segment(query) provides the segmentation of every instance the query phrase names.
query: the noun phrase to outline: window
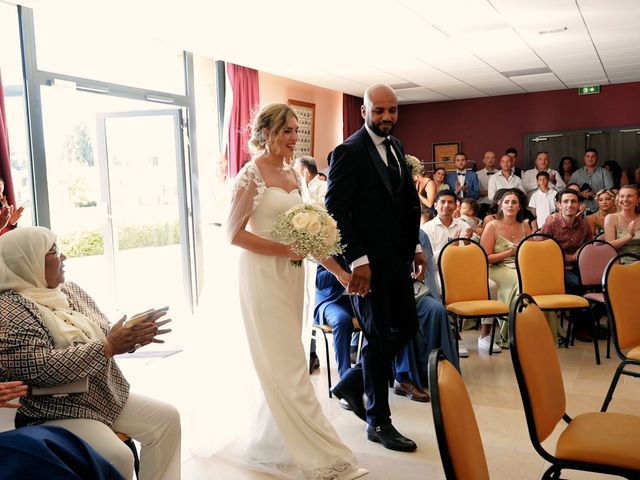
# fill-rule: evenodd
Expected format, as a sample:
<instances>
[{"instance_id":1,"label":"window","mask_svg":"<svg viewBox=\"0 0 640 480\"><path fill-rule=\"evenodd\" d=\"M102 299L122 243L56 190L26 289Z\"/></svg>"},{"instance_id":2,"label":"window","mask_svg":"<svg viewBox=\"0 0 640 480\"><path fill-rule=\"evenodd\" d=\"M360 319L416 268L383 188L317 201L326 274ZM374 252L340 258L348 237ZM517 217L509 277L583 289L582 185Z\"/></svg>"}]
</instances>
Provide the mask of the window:
<instances>
[{"instance_id":1,"label":"window","mask_svg":"<svg viewBox=\"0 0 640 480\"><path fill-rule=\"evenodd\" d=\"M34 8L34 16L38 69L80 77L181 95L185 95L184 64L184 54L179 49L164 42L152 40L141 32L140 38L132 37L129 31L126 35L118 35L118 31L127 29L121 10L107 8L106 12L95 8L95 4L88 1L86 7L79 2L74 3L74 14L61 14L60 5L56 2L40 2Z\"/></svg>"},{"instance_id":2,"label":"window","mask_svg":"<svg viewBox=\"0 0 640 480\"><path fill-rule=\"evenodd\" d=\"M17 10L15 6L0 3L0 45L2 45L2 55L0 59L0 70L4 92L7 127L9 135L9 140L11 171L16 202L16 206L21 206L25 209L20 220L20 225L33 225L33 218L30 157L29 153L23 78Z\"/></svg>"}]
</instances>

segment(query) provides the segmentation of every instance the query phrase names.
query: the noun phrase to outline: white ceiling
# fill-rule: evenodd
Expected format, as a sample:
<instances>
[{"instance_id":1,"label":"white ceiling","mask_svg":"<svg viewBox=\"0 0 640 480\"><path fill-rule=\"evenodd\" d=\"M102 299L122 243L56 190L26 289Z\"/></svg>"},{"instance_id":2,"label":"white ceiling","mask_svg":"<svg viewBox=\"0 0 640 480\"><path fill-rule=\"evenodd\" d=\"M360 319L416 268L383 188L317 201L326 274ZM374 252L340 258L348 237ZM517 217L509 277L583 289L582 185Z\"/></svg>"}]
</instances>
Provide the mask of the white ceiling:
<instances>
[{"instance_id":1,"label":"white ceiling","mask_svg":"<svg viewBox=\"0 0 640 480\"><path fill-rule=\"evenodd\" d=\"M640 0L324 0L320 1L248 0L113 0L109 2L56 0L62 10L72 7L78 16L96 16L119 32L127 30L165 40L204 55L319 86L361 96L368 85L380 82L402 87L397 89L401 102L427 102L563 89L595 84L603 85L640 80ZM41 0L32 0L28 3L36 8Z\"/></svg>"}]
</instances>

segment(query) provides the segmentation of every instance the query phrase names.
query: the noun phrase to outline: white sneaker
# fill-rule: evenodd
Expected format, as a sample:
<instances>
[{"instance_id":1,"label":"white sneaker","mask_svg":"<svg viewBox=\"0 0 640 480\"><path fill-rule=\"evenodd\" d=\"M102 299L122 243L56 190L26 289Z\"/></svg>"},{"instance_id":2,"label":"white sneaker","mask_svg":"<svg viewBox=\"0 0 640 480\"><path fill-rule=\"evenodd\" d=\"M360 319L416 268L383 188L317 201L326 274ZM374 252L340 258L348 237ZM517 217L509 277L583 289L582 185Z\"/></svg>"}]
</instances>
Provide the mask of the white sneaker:
<instances>
[{"instance_id":1,"label":"white sneaker","mask_svg":"<svg viewBox=\"0 0 640 480\"><path fill-rule=\"evenodd\" d=\"M458 342L458 350L459 358L465 358L469 357L469 353L462 339L461 338Z\"/></svg>"},{"instance_id":2,"label":"white sneaker","mask_svg":"<svg viewBox=\"0 0 640 480\"><path fill-rule=\"evenodd\" d=\"M478 339L478 351L483 351L489 353L490 349L491 341L490 335L482 337L481 335ZM502 350L494 341L493 346L493 353L498 354L496 353L501 353Z\"/></svg>"}]
</instances>

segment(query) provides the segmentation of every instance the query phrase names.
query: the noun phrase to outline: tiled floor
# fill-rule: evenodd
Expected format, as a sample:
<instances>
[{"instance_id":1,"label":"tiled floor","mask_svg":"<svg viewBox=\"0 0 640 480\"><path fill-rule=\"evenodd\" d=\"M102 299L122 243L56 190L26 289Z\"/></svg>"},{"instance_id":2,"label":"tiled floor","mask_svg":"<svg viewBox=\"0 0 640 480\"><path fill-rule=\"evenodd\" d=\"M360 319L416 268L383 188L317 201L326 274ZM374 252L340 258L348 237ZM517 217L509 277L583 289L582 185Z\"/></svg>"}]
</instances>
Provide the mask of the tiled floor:
<instances>
[{"instance_id":1,"label":"tiled floor","mask_svg":"<svg viewBox=\"0 0 640 480\"><path fill-rule=\"evenodd\" d=\"M208 409L223 409L231 423L242 419L241 399L234 395L242 390L242 375L235 368L234 357L243 353L218 351L221 343L209 340L224 334L221 330L216 331L212 325L223 319L212 319L202 312L195 318L176 320L174 337L166 347L181 346L185 351L171 357L153 360L131 359L120 362L135 389L172 402L181 409L183 422L183 478L191 480L220 479L259 479L271 477L246 471L208 458L201 458L194 454L196 432L206 428L214 440L218 425L209 425ZM492 479L498 480L539 479L546 467L530 444L521 402L508 350L492 357L476 352L476 331L462 333L470 352L470 357L461 361L463 375L475 409ZM325 365L312 376L312 381L323 408L343 440L354 451L361 465L370 470L367 480L419 480L444 478L434 432L431 405L417 403L390 393L390 399L394 425L404 434L418 443L418 450L413 453L393 452L366 440L363 423L351 413L340 409L336 399L329 399L326 390ZM567 412L573 416L583 412L599 410L614 369L618 363L616 359L604 359L601 366L595 364L592 344L577 342L574 348L558 349L567 393ZM625 377L621 381L609 411L640 414L640 380ZM580 479L609 478L599 475L568 471L563 478ZM227 364L215 363L227 358ZM332 365L334 379L338 374ZM225 322L239 321L230 317ZM553 445L553 438L545 443ZM195 407L205 401L204 407Z\"/></svg>"},{"instance_id":2,"label":"tiled floor","mask_svg":"<svg viewBox=\"0 0 640 480\"><path fill-rule=\"evenodd\" d=\"M248 471L195 454L203 448L215 449L224 431L233 430L244 421L247 389L245 380L248 352L237 349L229 339L241 333L241 319L234 303L236 284L234 250L224 246L219 229L212 229L206 245L215 246L209 249L207 286L201 297L201 305L196 315L181 314L172 307L173 331L166 344L155 346L161 350L181 347L183 352L166 358L150 360L140 359L121 360L120 364L135 390L172 402L181 410L183 429L183 479L188 480L256 480L270 477ZM462 333L471 357L461 360L462 373L475 409L492 479L497 480L539 479L547 467L531 446L509 352L491 356L477 353L476 330ZM416 441L419 450L412 453L393 452L366 440L364 424L354 415L340 408L336 399L328 399L325 364L310 377L324 411L345 443L353 450L361 465L369 470L366 480L419 480L444 478L434 431L431 404L421 404L390 393L393 421L399 431ZM572 416L585 412L599 410L618 360L604 358L605 349L601 342L602 365L596 367L592 344L577 342L574 348L558 349L567 395L567 413ZM609 410L640 415L640 380L623 376ZM600 475L568 471L562 478L579 479L611 478ZM333 379L338 377L332 359ZM544 443L553 446L554 437ZM207 436L207 441L195 440ZM323 357L321 345L318 352Z\"/></svg>"}]
</instances>

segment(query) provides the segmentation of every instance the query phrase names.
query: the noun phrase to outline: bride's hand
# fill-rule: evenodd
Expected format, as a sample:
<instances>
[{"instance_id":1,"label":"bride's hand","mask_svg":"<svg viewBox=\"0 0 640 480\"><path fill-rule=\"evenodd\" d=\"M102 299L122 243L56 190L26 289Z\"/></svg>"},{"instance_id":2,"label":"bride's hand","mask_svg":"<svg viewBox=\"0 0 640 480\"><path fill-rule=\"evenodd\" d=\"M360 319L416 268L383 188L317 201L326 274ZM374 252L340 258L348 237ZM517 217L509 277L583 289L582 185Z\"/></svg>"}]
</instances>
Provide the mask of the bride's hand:
<instances>
[{"instance_id":1,"label":"bride's hand","mask_svg":"<svg viewBox=\"0 0 640 480\"><path fill-rule=\"evenodd\" d=\"M293 250L291 245L286 245L285 248L285 252L284 256L292 260L302 260L306 257L300 255Z\"/></svg>"},{"instance_id":2,"label":"bride's hand","mask_svg":"<svg viewBox=\"0 0 640 480\"><path fill-rule=\"evenodd\" d=\"M351 274L343 270L336 275L335 275L338 280L343 286L345 289L347 288L351 278Z\"/></svg>"}]
</instances>

